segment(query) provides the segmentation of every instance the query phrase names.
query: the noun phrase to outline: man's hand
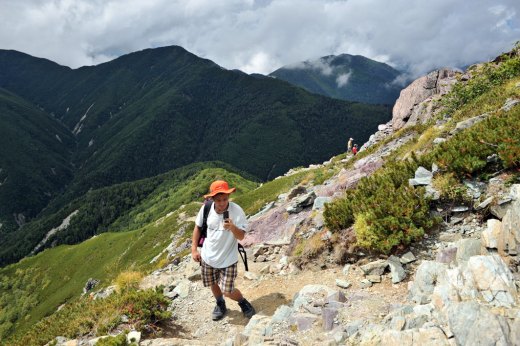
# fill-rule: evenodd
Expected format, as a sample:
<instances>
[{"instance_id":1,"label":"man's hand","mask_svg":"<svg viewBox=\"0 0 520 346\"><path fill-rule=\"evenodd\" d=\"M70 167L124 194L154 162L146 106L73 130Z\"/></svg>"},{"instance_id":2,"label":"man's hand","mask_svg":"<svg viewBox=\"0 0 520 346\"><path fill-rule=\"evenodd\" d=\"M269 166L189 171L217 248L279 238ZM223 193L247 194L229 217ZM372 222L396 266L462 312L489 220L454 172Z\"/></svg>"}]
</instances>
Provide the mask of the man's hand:
<instances>
[{"instance_id":1,"label":"man's hand","mask_svg":"<svg viewBox=\"0 0 520 346\"><path fill-rule=\"evenodd\" d=\"M239 240L241 240L244 238L245 234L245 232L236 226L230 218L224 220L224 224L223 225L224 229L225 229L233 233L234 237Z\"/></svg>"},{"instance_id":2,"label":"man's hand","mask_svg":"<svg viewBox=\"0 0 520 346\"><path fill-rule=\"evenodd\" d=\"M198 250L196 249L194 250L192 250L192 257L194 261L199 262L201 261L201 256Z\"/></svg>"},{"instance_id":3,"label":"man's hand","mask_svg":"<svg viewBox=\"0 0 520 346\"><path fill-rule=\"evenodd\" d=\"M233 228L236 226L232 223L234 222L229 218L225 219L224 218L224 222L223 227L228 230L231 231L233 231Z\"/></svg>"}]
</instances>

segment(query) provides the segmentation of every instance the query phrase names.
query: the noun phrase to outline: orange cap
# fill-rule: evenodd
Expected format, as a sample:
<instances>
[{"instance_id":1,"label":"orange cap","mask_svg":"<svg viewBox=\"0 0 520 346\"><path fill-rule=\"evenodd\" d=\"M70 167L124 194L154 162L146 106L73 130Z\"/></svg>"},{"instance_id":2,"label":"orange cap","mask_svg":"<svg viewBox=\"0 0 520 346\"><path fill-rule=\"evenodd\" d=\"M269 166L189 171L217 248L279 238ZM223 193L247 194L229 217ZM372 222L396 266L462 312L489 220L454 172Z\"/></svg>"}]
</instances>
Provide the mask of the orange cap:
<instances>
[{"instance_id":1,"label":"orange cap","mask_svg":"<svg viewBox=\"0 0 520 346\"><path fill-rule=\"evenodd\" d=\"M236 190L236 188L229 188L229 186L227 182L222 180L218 180L213 182L210 186L210 193L204 195L205 198L212 197L220 193L230 194Z\"/></svg>"}]
</instances>

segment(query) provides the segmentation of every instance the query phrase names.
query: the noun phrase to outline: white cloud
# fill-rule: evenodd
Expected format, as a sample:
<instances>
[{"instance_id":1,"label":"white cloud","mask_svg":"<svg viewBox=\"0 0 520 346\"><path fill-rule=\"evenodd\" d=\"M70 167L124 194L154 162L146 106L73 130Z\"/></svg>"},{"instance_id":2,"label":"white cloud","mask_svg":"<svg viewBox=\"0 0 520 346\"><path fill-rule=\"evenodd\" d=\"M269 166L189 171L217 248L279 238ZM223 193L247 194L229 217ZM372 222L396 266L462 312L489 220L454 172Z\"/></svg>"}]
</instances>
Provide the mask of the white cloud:
<instances>
[{"instance_id":1,"label":"white cloud","mask_svg":"<svg viewBox=\"0 0 520 346\"><path fill-rule=\"evenodd\" d=\"M352 72L350 71L347 73L341 74L337 76L336 82L339 88L343 87L347 85Z\"/></svg>"},{"instance_id":2,"label":"white cloud","mask_svg":"<svg viewBox=\"0 0 520 346\"><path fill-rule=\"evenodd\" d=\"M409 68L412 75L423 74L434 68L445 66L462 66L478 61L488 60L509 49L520 38L519 0L439 0L435 1L377 0L224 0L220 1L208 0L2 0L0 4L0 48L18 50L74 67L99 63L136 50L175 44L230 69L238 68L248 72L269 73L284 65L332 54L358 54L402 68Z\"/></svg>"},{"instance_id":3,"label":"white cloud","mask_svg":"<svg viewBox=\"0 0 520 346\"><path fill-rule=\"evenodd\" d=\"M325 76L330 76L334 71L334 67L330 65L329 60L325 59L317 59L315 60L310 60L302 62L293 63L293 64L286 65L287 68L292 69L312 69L316 70Z\"/></svg>"}]
</instances>

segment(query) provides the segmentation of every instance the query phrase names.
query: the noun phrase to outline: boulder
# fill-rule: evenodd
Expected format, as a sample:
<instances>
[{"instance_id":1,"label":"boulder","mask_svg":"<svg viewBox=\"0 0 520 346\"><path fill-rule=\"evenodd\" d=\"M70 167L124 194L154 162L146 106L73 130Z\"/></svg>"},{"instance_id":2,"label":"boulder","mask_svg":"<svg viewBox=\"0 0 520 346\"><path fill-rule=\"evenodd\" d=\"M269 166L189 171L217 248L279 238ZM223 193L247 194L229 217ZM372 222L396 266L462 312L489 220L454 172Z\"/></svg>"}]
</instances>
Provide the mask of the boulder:
<instances>
[{"instance_id":1,"label":"boulder","mask_svg":"<svg viewBox=\"0 0 520 346\"><path fill-rule=\"evenodd\" d=\"M184 298L188 297L190 289L190 281L188 280L181 280L178 284L174 289L173 291L178 294L180 298Z\"/></svg>"},{"instance_id":2,"label":"boulder","mask_svg":"<svg viewBox=\"0 0 520 346\"><path fill-rule=\"evenodd\" d=\"M422 328L410 329L402 331L394 330L385 330L381 336L381 340L385 340L382 344L386 346L412 346L416 345L427 346L434 346L451 345L451 344L441 329L437 327L431 328Z\"/></svg>"},{"instance_id":3,"label":"boulder","mask_svg":"<svg viewBox=\"0 0 520 346\"><path fill-rule=\"evenodd\" d=\"M449 327L454 335L457 345L511 345L509 334L509 328L505 317L495 315L487 308L473 301L466 302L454 303L447 307L447 315Z\"/></svg>"},{"instance_id":4,"label":"boulder","mask_svg":"<svg viewBox=\"0 0 520 346\"><path fill-rule=\"evenodd\" d=\"M296 328L300 331L304 331L310 329L318 318L319 317L315 315L310 313L294 313L290 316L289 320L289 324L292 325L296 326Z\"/></svg>"},{"instance_id":5,"label":"boulder","mask_svg":"<svg viewBox=\"0 0 520 346\"><path fill-rule=\"evenodd\" d=\"M288 213L298 213L305 208L309 206L313 205L314 202L316 198L316 195L314 191L312 191L308 193L300 196L293 199L291 203L286 209Z\"/></svg>"},{"instance_id":6,"label":"boulder","mask_svg":"<svg viewBox=\"0 0 520 346\"><path fill-rule=\"evenodd\" d=\"M409 251L402 256L401 255L400 262L403 264L407 264L416 261L416 258L413 253Z\"/></svg>"},{"instance_id":7,"label":"boulder","mask_svg":"<svg viewBox=\"0 0 520 346\"><path fill-rule=\"evenodd\" d=\"M440 263L443 263L448 264L455 261L457 253L457 247L449 247L438 251L436 257L436 261ZM460 238L460 235L456 234L457 237Z\"/></svg>"},{"instance_id":8,"label":"boulder","mask_svg":"<svg viewBox=\"0 0 520 346\"><path fill-rule=\"evenodd\" d=\"M448 92L455 81L455 71L447 69L442 69L431 72L425 76L419 78L413 82L407 87L401 91L399 98L397 99L392 112L392 126L393 130L397 130L405 126L409 126L428 121L431 117L433 112L432 103L427 101L432 99L435 95L441 95Z\"/></svg>"},{"instance_id":9,"label":"boulder","mask_svg":"<svg viewBox=\"0 0 520 346\"><path fill-rule=\"evenodd\" d=\"M322 323L323 330L328 331L332 330L334 326L334 321L336 317L338 314L338 309L326 307L322 309Z\"/></svg>"},{"instance_id":10,"label":"boulder","mask_svg":"<svg viewBox=\"0 0 520 346\"><path fill-rule=\"evenodd\" d=\"M490 248L497 249L500 239L502 235L502 223L500 220L492 219L487 219L487 227L482 233L481 239L482 243L486 248Z\"/></svg>"},{"instance_id":11,"label":"boulder","mask_svg":"<svg viewBox=\"0 0 520 346\"><path fill-rule=\"evenodd\" d=\"M423 261L416 270L415 279L409 289L409 296L411 300L419 304L424 304L429 303L436 284L442 276L446 275L447 266L444 264L432 261Z\"/></svg>"},{"instance_id":12,"label":"boulder","mask_svg":"<svg viewBox=\"0 0 520 346\"><path fill-rule=\"evenodd\" d=\"M502 108L501 109L505 111L510 111L516 104L520 103L520 100L511 98L508 98L505 102Z\"/></svg>"},{"instance_id":13,"label":"boulder","mask_svg":"<svg viewBox=\"0 0 520 346\"><path fill-rule=\"evenodd\" d=\"M400 262L399 258L395 256L390 256L387 261L390 268L392 279L392 283L398 283L402 281L406 277L406 273Z\"/></svg>"},{"instance_id":14,"label":"boulder","mask_svg":"<svg viewBox=\"0 0 520 346\"><path fill-rule=\"evenodd\" d=\"M333 200L332 199L331 197L316 197L316 199L314 201L312 209L315 210L319 210L323 208L325 204L325 203L329 203Z\"/></svg>"},{"instance_id":15,"label":"boulder","mask_svg":"<svg viewBox=\"0 0 520 346\"><path fill-rule=\"evenodd\" d=\"M296 294L293 300L293 307L296 312L299 308L305 305L309 304L318 299L325 299L331 295L337 292L325 285L306 285Z\"/></svg>"},{"instance_id":16,"label":"boulder","mask_svg":"<svg viewBox=\"0 0 520 346\"><path fill-rule=\"evenodd\" d=\"M455 128L449 132L451 133L449 134L453 135L466 129L471 127L485 119L489 116L489 113L485 113L480 115L479 115L472 118L461 121L457 123Z\"/></svg>"},{"instance_id":17,"label":"boulder","mask_svg":"<svg viewBox=\"0 0 520 346\"><path fill-rule=\"evenodd\" d=\"M337 279L336 278L335 282L338 287L346 289L350 287L351 285L351 283L345 280Z\"/></svg>"},{"instance_id":18,"label":"boulder","mask_svg":"<svg viewBox=\"0 0 520 346\"><path fill-rule=\"evenodd\" d=\"M139 343L141 339L141 332L137 331L130 331L127 335L127 341L129 344L134 343L139 344Z\"/></svg>"},{"instance_id":19,"label":"boulder","mask_svg":"<svg viewBox=\"0 0 520 346\"><path fill-rule=\"evenodd\" d=\"M384 260L376 260L378 261L371 262L365 265L360 266L360 268L364 273L366 275L383 275L383 274L385 270L388 266L388 262Z\"/></svg>"},{"instance_id":20,"label":"boulder","mask_svg":"<svg viewBox=\"0 0 520 346\"><path fill-rule=\"evenodd\" d=\"M475 256L470 258L465 272L466 280L466 286L471 285L471 288L478 291L486 302L492 305L497 306L509 307L516 303L516 299L517 295L512 273L503 260L497 255L491 256Z\"/></svg>"},{"instance_id":21,"label":"boulder","mask_svg":"<svg viewBox=\"0 0 520 346\"><path fill-rule=\"evenodd\" d=\"M433 173L425 168L421 166L420 165L415 172L415 176L413 179L409 179L409 185L413 186L426 185L430 185L433 177Z\"/></svg>"},{"instance_id":22,"label":"boulder","mask_svg":"<svg viewBox=\"0 0 520 346\"><path fill-rule=\"evenodd\" d=\"M510 255L515 255L519 253L520 249L520 184L514 184L511 189L511 194L513 202L509 206L509 207L502 220L502 227L503 233L502 240L504 244L505 250L507 250Z\"/></svg>"},{"instance_id":23,"label":"boulder","mask_svg":"<svg viewBox=\"0 0 520 346\"><path fill-rule=\"evenodd\" d=\"M271 320L275 323L286 321L289 317L292 314L293 310L292 308L286 305L282 305L277 308L277 309L273 315Z\"/></svg>"},{"instance_id":24,"label":"boulder","mask_svg":"<svg viewBox=\"0 0 520 346\"><path fill-rule=\"evenodd\" d=\"M461 239L456 243L457 245L456 261L460 264L461 262L469 260L473 256L477 256L482 254L482 245L480 240L476 239Z\"/></svg>"}]
</instances>

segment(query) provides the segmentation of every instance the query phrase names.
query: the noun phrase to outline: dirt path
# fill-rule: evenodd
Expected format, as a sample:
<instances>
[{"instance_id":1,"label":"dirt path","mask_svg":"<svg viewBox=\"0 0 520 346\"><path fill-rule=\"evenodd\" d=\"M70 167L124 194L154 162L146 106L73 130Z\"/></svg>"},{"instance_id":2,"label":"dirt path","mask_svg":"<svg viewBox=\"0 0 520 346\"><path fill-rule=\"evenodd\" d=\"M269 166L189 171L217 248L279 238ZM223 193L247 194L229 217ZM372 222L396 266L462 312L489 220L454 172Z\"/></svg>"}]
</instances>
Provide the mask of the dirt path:
<instances>
[{"instance_id":1,"label":"dirt path","mask_svg":"<svg viewBox=\"0 0 520 346\"><path fill-rule=\"evenodd\" d=\"M378 321L387 314L391 305L405 302L407 290L406 281L393 286L389 277L383 276L383 282L368 288L361 288L359 283L364 276L359 268L351 267L348 276L343 275L341 267L316 271L302 271L297 274L283 275L259 275L260 269L264 267L267 263L250 263L250 272L258 274L261 279L252 281L244 278L244 266L239 262L239 275L236 285L253 305L259 315L272 316L278 307L282 305L291 305L294 295L306 285L313 284L320 284L325 285L335 290L342 290L347 299L347 303L350 308L341 317L341 324L360 319ZM209 289L203 287L201 281L196 281L192 285L189 297L175 299L173 303L175 317L171 328L165 337L174 337L192 340L194 344L216 345L221 344L241 332L249 321L242 314L238 305L229 299L225 300L229 311L223 320L215 322L211 320L211 313L215 304L214 300ZM353 284L347 289L342 289L336 286L335 279L347 280Z\"/></svg>"}]
</instances>

